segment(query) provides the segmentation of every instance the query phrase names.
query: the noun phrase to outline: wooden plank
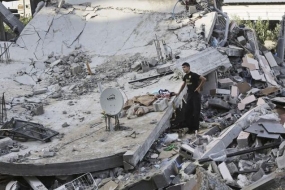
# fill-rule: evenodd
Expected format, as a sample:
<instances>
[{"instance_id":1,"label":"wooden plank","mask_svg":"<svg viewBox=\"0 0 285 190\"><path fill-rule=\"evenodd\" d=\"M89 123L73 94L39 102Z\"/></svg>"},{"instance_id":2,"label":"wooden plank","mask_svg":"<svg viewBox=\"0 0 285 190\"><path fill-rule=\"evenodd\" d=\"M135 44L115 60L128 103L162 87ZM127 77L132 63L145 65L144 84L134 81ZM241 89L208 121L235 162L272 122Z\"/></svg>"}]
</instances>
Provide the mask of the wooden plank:
<instances>
[{"instance_id":1,"label":"wooden plank","mask_svg":"<svg viewBox=\"0 0 285 190\"><path fill-rule=\"evenodd\" d=\"M148 137L141 146L136 147L136 149L127 151L123 156L124 166L126 170L128 170L135 166L139 161L141 161L151 146L163 131L170 127L170 118L172 117L173 111L174 111L173 106L169 106L162 117L162 118ZM181 102L183 97L186 92L186 88L185 88L176 99L172 100L176 108L180 103Z\"/></svg>"}]
</instances>

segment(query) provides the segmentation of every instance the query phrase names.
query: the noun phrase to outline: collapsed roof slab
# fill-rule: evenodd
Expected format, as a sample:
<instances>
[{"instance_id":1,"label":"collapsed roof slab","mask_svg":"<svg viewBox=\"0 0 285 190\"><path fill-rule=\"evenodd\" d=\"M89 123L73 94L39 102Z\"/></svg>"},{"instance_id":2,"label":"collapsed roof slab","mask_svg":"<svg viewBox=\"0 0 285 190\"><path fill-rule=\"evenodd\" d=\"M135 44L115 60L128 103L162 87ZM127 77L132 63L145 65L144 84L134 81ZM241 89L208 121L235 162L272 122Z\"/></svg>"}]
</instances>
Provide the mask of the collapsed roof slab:
<instances>
[{"instance_id":1,"label":"collapsed roof slab","mask_svg":"<svg viewBox=\"0 0 285 190\"><path fill-rule=\"evenodd\" d=\"M196 54L177 60L176 65L175 65L177 70L182 73L182 65L184 62L188 62L190 64L191 70L192 71L204 76L212 72L222 66L223 67L227 68L231 67L231 64L227 56L220 53L217 49L212 48L208 48Z\"/></svg>"},{"instance_id":2,"label":"collapsed roof slab","mask_svg":"<svg viewBox=\"0 0 285 190\"><path fill-rule=\"evenodd\" d=\"M174 6L177 1L178 0L166 0L162 1L156 0L131 0L133 1L127 0L67 0L64 2L75 5L87 3L91 3L91 7L101 6L99 7L102 8L110 7L119 8L127 8L140 10L144 10L156 12L172 13ZM185 10L185 6L181 6L177 5L175 9L175 13L178 13L184 10Z\"/></svg>"},{"instance_id":3,"label":"collapsed roof slab","mask_svg":"<svg viewBox=\"0 0 285 190\"><path fill-rule=\"evenodd\" d=\"M173 15L169 12L163 13L148 11L140 11L127 8L134 4L128 5L125 4L126 8L114 8L110 2L109 7L97 9L96 8L92 11L86 11L86 6L80 5L80 9L76 6L65 9L61 9L57 12L54 7L43 7L39 13L28 23L17 40L10 48L10 55L12 60L24 62L22 61L30 62L30 58L44 62L53 51L55 56L65 55L73 51L76 46L80 44L85 52L89 55L93 57L107 58L116 55L134 54L139 53L147 57L156 57L156 52L153 42L156 34L160 40L165 40L167 44L173 48L179 47L186 44L186 42L178 42L177 37L172 32L167 30L169 19ZM97 15L91 18L87 16L91 14L91 15ZM160 7L164 7L163 3Z\"/></svg>"},{"instance_id":4,"label":"collapsed roof slab","mask_svg":"<svg viewBox=\"0 0 285 190\"><path fill-rule=\"evenodd\" d=\"M59 100L55 106L55 104L45 107L45 114L36 118L41 118L41 122L49 123L49 127L65 133L64 138L60 141L54 137L50 143L29 142L21 143L29 148L17 153L11 153L0 157L0 173L5 174L19 176L41 176L68 175L95 171L99 171L117 167L124 166L128 169L128 164L135 165L138 161L142 160L144 156L152 144L162 132L168 126L169 120L172 115L173 106L169 106L164 112L153 112L134 119L121 118L120 122L123 127L128 129L126 130L109 132L105 130L105 124L101 118L99 103L96 103L93 99L98 100L99 93L92 93L92 99L85 97L82 101L78 100L78 106L83 107L87 106L83 102L93 107L92 116L85 115L85 121L76 126L65 128L58 126L58 122L44 119L53 117L53 120L60 120L58 117L59 113L62 112L58 106L63 107ZM161 80L152 86L148 86L148 91L153 91L160 88L166 81L168 85L168 89L178 90L179 81L174 82ZM16 163L10 161L18 155L25 155L28 151L32 154L23 162ZM42 150L54 150L58 150L54 157L44 158L40 157ZM146 91L146 88L136 90L132 89L137 95ZM176 106L181 101L183 93L175 101ZM134 131L137 133L136 138L127 137ZM150 124L152 120L157 120L158 124ZM77 105L73 105L72 109L78 109ZM124 91L129 95L133 96L134 94ZM71 118L69 123L71 122L77 122ZM72 110L69 110L69 114L73 114ZM96 123L101 123L95 126Z\"/></svg>"}]
</instances>

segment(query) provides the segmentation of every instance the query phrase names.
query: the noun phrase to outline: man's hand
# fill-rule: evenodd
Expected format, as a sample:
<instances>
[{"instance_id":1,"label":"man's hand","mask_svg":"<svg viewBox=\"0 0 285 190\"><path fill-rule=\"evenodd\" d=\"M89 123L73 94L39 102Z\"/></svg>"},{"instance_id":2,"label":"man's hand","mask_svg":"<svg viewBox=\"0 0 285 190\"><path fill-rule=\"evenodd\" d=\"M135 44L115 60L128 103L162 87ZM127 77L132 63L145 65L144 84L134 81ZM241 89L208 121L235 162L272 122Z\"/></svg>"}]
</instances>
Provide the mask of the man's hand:
<instances>
[{"instance_id":1,"label":"man's hand","mask_svg":"<svg viewBox=\"0 0 285 190\"><path fill-rule=\"evenodd\" d=\"M200 87L197 87L194 92L198 91L196 92L200 93Z\"/></svg>"}]
</instances>

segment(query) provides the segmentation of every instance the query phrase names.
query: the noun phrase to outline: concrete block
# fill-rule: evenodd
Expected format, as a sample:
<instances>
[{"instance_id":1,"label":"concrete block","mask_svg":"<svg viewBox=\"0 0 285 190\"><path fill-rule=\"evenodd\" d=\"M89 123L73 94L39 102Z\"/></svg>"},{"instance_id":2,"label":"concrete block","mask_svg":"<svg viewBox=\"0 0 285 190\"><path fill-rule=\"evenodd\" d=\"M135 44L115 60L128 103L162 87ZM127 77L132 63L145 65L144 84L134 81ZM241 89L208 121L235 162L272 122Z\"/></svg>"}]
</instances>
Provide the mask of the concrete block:
<instances>
[{"instance_id":1,"label":"concrete block","mask_svg":"<svg viewBox=\"0 0 285 190\"><path fill-rule=\"evenodd\" d=\"M188 159L192 159L193 157L193 155L195 150L191 147L188 145L184 144L180 147L179 154L183 157Z\"/></svg>"},{"instance_id":2,"label":"concrete block","mask_svg":"<svg viewBox=\"0 0 285 190\"><path fill-rule=\"evenodd\" d=\"M33 95L43 94L47 92L47 88L43 88L41 89L36 89L33 91Z\"/></svg>"},{"instance_id":3,"label":"concrete block","mask_svg":"<svg viewBox=\"0 0 285 190\"><path fill-rule=\"evenodd\" d=\"M219 108L225 109L229 110L230 108L229 104L221 99L217 98L215 98L208 100L208 102L209 106Z\"/></svg>"},{"instance_id":4,"label":"concrete block","mask_svg":"<svg viewBox=\"0 0 285 190\"><path fill-rule=\"evenodd\" d=\"M157 73L160 74L167 73L165 72L171 71L170 66L166 66L168 67L157 68Z\"/></svg>"},{"instance_id":5,"label":"concrete block","mask_svg":"<svg viewBox=\"0 0 285 190\"><path fill-rule=\"evenodd\" d=\"M165 110L168 106L168 100L164 98L161 98L157 100L153 103L153 107L156 112L160 112Z\"/></svg>"},{"instance_id":6,"label":"concrete block","mask_svg":"<svg viewBox=\"0 0 285 190\"><path fill-rule=\"evenodd\" d=\"M228 168L227 169L227 164L226 166L225 162L222 162L222 163L218 165L218 167L223 178L224 179L230 182L231 181L233 181L233 179Z\"/></svg>"},{"instance_id":7,"label":"concrete block","mask_svg":"<svg viewBox=\"0 0 285 190\"><path fill-rule=\"evenodd\" d=\"M269 63L271 67L275 67L278 66L276 61L273 56L271 52L267 52L266 54L265 52L265 56L268 61L268 63Z\"/></svg>"},{"instance_id":8,"label":"concrete block","mask_svg":"<svg viewBox=\"0 0 285 190\"><path fill-rule=\"evenodd\" d=\"M250 134L250 133L242 131L241 131L237 139L238 147L240 148L244 148L248 147L249 140Z\"/></svg>"},{"instance_id":9,"label":"concrete block","mask_svg":"<svg viewBox=\"0 0 285 190\"><path fill-rule=\"evenodd\" d=\"M189 13L192 14L196 13L197 11L196 6L189 6Z\"/></svg>"},{"instance_id":10,"label":"concrete block","mask_svg":"<svg viewBox=\"0 0 285 190\"><path fill-rule=\"evenodd\" d=\"M265 174L264 170L261 168L260 167L259 171L254 174L253 175L251 179L253 181L257 181L262 178Z\"/></svg>"},{"instance_id":11,"label":"concrete block","mask_svg":"<svg viewBox=\"0 0 285 190\"><path fill-rule=\"evenodd\" d=\"M13 144L13 140L11 138L7 137L4 137L6 138L0 139L0 149L6 149L8 145L9 146L12 146Z\"/></svg>"},{"instance_id":12,"label":"concrete block","mask_svg":"<svg viewBox=\"0 0 285 190\"><path fill-rule=\"evenodd\" d=\"M73 75L77 75L82 72L82 70L81 66L77 65L72 67L71 68L71 74Z\"/></svg>"},{"instance_id":13,"label":"concrete block","mask_svg":"<svg viewBox=\"0 0 285 190\"><path fill-rule=\"evenodd\" d=\"M227 165L228 169L231 175L232 175L238 172L238 169L236 165L232 162L228 164Z\"/></svg>"},{"instance_id":14,"label":"concrete block","mask_svg":"<svg viewBox=\"0 0 285 190\"><path fill-rule=\"evenodd\" d=\"M219 79L218 82L220 86L220 88L224 88L228 89L232 84L233 86L233 81L229 78L225 78L223 79Z\"/></svg>"},{"instance_id":15,"label":"concrete block","mask_svg":"<svg viewBox=\"0 0 285 190\"><path fill-rule=\"evenodd\" d=\"M44 114L44 109L42 104L38 105L37 105L33 108L32 113L35 115L40 115Z\"/></svg>"},{"instance_id":16,"label":"concrete block","mask_svg":"<svg viewBox=\"0 0 285 190\"><path fill-rule=\"evenodd\" d=\"M245 38L243 37L245 36L240 36L236 38L238 39L237 40L243 45L246 45L246 41L247 42Z\"/></svg>"},{"instance_id":17,"label":"concrete block","mask_svg":"<svg viewBox=\"0 0 285 190\"><path fill-rule=\"evenodd\" d=\"M228 101L230 104L237 105L238 101L239 100L235 97L229 97L229 100Z\"/></svg>"},{"instance_id":18,"label":"concrete block","mask_svg":"<svg viewBox=\"0 0 285 190\"><path fill-rule=\"evenodd\" d=\"M176 162L180 162L177 160L180 159L179 156L175 156L174 158L170 160L166 165L161 168L159 173L155 173L152 177L152 179L155 185L156 185L156 189L165 187L171 184L172 179L169 177L172 175L178 175L178 170L176 164Z\"/></svg>"},{"instance_id":19,"label":"concrete block","mask_svg":"<svg viewBox=\"0 0 285 190\"><path fill-rule=\"evenodd\" d=\"M230 90L224 89L214 89L210 90L210 95L230 95Z\"/></svg>"},{"instance_id":20,"label":"concrete block","mask_svg":"<svg viewBox=\"0 0 285 190\"><path fill-rule=\"evenodd\" d=\"M285 153L283 153L283 155L276 158L276 162L279 169L281 169L285 168Z\"/></svg>"},{"instance_id":21,"label":"concrete block","mask_svg":"<svg viewBox=\"0 0 285 190\"><path fill-rule=\"evenodd\" d=\"M231 97L233 97L237 98L239 95L239 90L237 86L231 86L231 95L230 93Z\"/></svg>"},{"instance_id":22,"label":"concrete block","mask_svg":"<svg viewBox=\"0 0 285 190\"><path fill-rule=\"evenodd\" d=\"M150 70L150 66L148 62L146 61L142 61L141 63L142 71L144 72L148 72Z\"/></svg>"},{"instance_id":23,"label":"concrete block","mask_svg":"<svg viewBox=\"0 0 285 190\"><path fill-rule=\"evenodd\" d=\"M55 152L45 151L44 150L43 157L43 158L54 157L55 156Z\"/></svg>"}]
</instances>

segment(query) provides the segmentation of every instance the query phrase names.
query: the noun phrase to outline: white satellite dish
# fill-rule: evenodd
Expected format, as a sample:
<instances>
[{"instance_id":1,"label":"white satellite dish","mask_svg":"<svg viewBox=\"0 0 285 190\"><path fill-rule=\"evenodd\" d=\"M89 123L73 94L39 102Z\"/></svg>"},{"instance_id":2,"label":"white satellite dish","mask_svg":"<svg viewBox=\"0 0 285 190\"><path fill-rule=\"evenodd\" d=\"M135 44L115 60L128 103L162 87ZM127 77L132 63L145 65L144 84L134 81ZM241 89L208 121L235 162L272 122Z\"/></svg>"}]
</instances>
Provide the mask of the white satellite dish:
<instances>
[{"instance_id":1,"label":"white satellite dish","mask_svg":"<svg viewBox=\"0 0 285 190\"><path fill-rule=\"evenodd\" d=\"M105 112L107 115L114 116L118 114L119 114L123 107L124 103L124 99L121 93L118 89L114 88L107 88L101 93L100 97L100 101L101 107Z\"/></svg>"}]
</instances>

